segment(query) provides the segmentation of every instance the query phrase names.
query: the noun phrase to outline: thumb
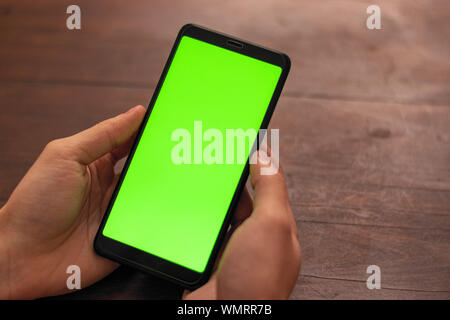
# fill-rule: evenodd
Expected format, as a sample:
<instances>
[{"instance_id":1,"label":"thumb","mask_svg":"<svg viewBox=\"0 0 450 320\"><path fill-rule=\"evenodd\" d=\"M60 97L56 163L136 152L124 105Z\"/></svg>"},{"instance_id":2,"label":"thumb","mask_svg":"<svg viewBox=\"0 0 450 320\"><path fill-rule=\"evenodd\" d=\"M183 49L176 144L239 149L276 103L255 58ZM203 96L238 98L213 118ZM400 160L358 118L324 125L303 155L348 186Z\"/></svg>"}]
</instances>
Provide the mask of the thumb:
<instances>
[{"instance_id":1,"label":"thumb","mask_svg":"<svg viewBox=\"0 0 450 320\"><path fill-rule=\"evenodd\" d=\"M80 163L86 165L94 161L129 140L138 129L143 119L145 112L145 108L139 105L113 118L107 119L88 129L67 138L65 138L67 146L71 149L70 153L73 158Z\"/></svg>"},{"instance_id":2,"label":"thumb","mask_svg":"<svg viewBox=\"0 0 450 320\"><path fill-rule=\"evenodd\" d=\"M250 170L251 181L254 191L254 213L259 214L275 214L279 215L281 211L290 211L285 209L289 208L289 202L287 189L284 177L281 168L278 163L279 170L273 171L268 171L272 174L264 174L269 170L263 170L269 166L273 166L273 163L278 162L278 159L271 159L264 150L259 150L254 153L251 163Z\"/></svg>"}]
</instances>

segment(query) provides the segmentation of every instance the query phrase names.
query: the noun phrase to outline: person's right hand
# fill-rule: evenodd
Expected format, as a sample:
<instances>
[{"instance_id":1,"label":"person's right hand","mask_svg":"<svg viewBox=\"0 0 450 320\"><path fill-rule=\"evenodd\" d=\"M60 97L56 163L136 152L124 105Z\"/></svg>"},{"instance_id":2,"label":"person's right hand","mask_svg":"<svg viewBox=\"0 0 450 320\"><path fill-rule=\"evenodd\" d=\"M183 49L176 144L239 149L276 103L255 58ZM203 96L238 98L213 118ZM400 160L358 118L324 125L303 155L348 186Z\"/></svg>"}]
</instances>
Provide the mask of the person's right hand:
<instances>
[{"instance_id":1,"label":"person's right hand","mask_svg":"<svg viewBox=\"0 0 450 320\"><path fill-rule=\"evenodd\" d=\"M277 174L271 175L261 175L261 163L267 163L267 156L263 151L259 151L258 163L251 166L251 180L254 190L254 199L253 203L246 189L243 193L233 218L230 230L216 269L208 282L200 288L192 292L185 292L184 299L287 299L293 290L300 270L301 260L301 252L298 237L298 230L289 203L287 190L281 167ZM259 161L260 157L264 161Z\"/></svg>"}]
</instances>

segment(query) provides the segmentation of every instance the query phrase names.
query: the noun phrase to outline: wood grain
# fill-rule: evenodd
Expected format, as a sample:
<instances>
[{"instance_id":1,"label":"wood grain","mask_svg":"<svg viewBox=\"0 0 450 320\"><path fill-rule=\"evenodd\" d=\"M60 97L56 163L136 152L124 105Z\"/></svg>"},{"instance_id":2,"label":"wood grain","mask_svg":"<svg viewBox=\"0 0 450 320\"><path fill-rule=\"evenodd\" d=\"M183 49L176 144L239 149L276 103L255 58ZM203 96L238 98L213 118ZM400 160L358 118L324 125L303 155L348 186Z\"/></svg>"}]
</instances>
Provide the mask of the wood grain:
<instances>
[{"instance_id":1,"label":"wood grain","mask_svg":"<svg viewBox=\"0 0 450 320\"><path fill-rule=\"evenodd\" d=\"M450 65L447 42L450 37L447 0L395 1L382 1L382 30L372 31L365 28L366 9L373 1L328 0L317 2L286 0L277 1L237 0L222 2L204 0L182 1L153 1L137 0L126 6L121 0L92 2L87 0L77 2L82 9L83 23L81 31L67 31L65 24L65 8L72 2L55 0L46 1L37 6L33 0L14 1L8 0L2 2L0 25L1 43L14 45L14 51L4 44L0 48L0 60L1 78L9 80L44 81L54 83L64 82L147 88L155 85L178 29L186 23L194 22L287 52L292 57L293 68L284 93L288 95L323 98L437 104L448 104L450 100Z\"/></svg>"},{"instance_id":2,"label":"wood grain","mask_svg":"<svg viewBox=\"0 0 450 320\"><path fill-rule=\"evenodd\" d=\"M299 227L303 253L302 270L291 299L450 299L450 63L448 59L450 31L450 4L446 1L380 1L382 12L382 31L370 31L365 28L366 8L373 1L235 1L220 2L203 0L181 1L77 1L82 9L82 31L68 31L65 26L65 9L72 2L52 0L37 3L30 0L0 2L0 205L4 204L12 191L48 141L75 133L137 104L147 105L179 27L188 22L194 22L287 52L291 56L293 68L270 127L280 129L280 148L293 210ZM180 298L181 288L125 267L121 268L95 285L58 299L147 299ZM366 267L372 264L380 265L382 272L382 290L366 289Z\"/></svg>"},{"instance_id":3,"label":"wood grain","mask_svg":"<svg viewBox=\"0 0 450 320\"><path fill-rule=\"evenodd\" d=\"M299 210L298 219L393 227L450 230L450 176L449 171L450 149L450 108L444 106L415 105L294 98L286 97L281 99L271 125L280 129L280 143L282 159L286 168L292 205Z\"/></svg>"}]
</instances>

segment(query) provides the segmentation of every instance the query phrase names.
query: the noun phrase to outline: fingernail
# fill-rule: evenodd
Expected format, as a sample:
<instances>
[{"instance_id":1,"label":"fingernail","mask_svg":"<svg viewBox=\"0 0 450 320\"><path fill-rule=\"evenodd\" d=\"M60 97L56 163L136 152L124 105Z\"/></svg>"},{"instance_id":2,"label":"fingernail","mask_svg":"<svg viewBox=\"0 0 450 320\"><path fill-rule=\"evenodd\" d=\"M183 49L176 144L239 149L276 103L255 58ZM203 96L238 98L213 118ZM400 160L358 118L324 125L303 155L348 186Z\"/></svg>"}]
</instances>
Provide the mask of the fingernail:
<instances>
[{"instance_id":1,"label":"fingernail","mask_svg":"<svg viewBox=\"0 0 450 320\"><path fill-rule=\"evenodd\" d=\"M264 150L259 150L258 153L258 158L260 163L265 165L270 163L270 159L267 154Z\"/></svg>"}]
</instances>

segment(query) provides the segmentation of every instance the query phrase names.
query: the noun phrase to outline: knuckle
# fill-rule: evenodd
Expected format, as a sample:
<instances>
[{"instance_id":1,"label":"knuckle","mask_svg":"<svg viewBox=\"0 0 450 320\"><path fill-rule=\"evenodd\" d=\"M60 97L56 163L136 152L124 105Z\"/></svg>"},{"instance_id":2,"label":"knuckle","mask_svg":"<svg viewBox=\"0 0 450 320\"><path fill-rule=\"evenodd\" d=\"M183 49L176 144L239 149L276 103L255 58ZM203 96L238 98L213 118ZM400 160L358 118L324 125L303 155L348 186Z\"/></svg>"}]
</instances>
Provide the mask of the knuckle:
<instances>
[{"instance_id":1,"label":"knuckle","mask_svg":"<svg viewBox=\"0 0 450 320\"><path fill-rule=\"evenodd\" d=\"M292 229L292 227L288 219L282 218L277 218L273 223L275 227L278 230L282 233L287 235L291 235Z\"/></svg>"},{"instance_id":2,"label":"knuckle","mask_svg":"<svg viewBox=\"0 0 450 320\"><path fill-rule=\"evenodd\" d=\"M298 235L294 234L292 234L292 241L295 247L299 257L300 255L301 257L301 246L300 241Z\"/></svg>"},{"instance_id":3,"label":"knuckle","mask_svg":"<svg viewBox=\"0 0 450 320\"><path fill-rule=\"evenodd\" d=\"M293 237L293 243L292 241L293 251L293 257L292 257L294 261L297 266L298 271L300 270L302 259L302 252L301 245L297 237Z\"/></svg>"},{"instance_id":4,"label":"knuckle","mask_svg":"<svg viewBox=\"0 0 450 320\"><path fill-rule=\"evenodd\" d=\"M262 210L261 215L265 217L263 222L266 226L265 227L270 229L273 232L284 235L289 238L294 237L298 240L298 227L295 221L295 219L289 207L285 208L279 206L274 208L266 207L258 210ZM288 210L288 213L283 211Z\"/></svg>"},{"instance_id":5,"label":"knuckle","mask_svg":"<svg viewBox=\"0 0 450 320\"><path fill-rule=\"evenodd\" d=\"M45 147L43 151L44 154L57 155L62 155L65 153L66 147L66 143L65 139L61 138L60 139L56 139L49 142Z\"/></svg>"},{"instance_id":6,"label":"knuckle","mask_svg":"<svg viewBox=\"0 0 450 320\"><path fill-rule=\"evenodd\" d=\"M59 150L61 147L61 139L56 139L49 142L48 142L43 151L52 152Z\"/></svg>"},{"instance_id":7,"label":"knuckle","mask_svg":"<svg viewBox=\"0 0 450 320\"><path fill-rule=\"evenodd\" d=\"M290 222L284 215L280 214L280 212L270 210L266 214L269 218L270 219L266 219L266 227L270 228L273 232L276 232L281 234L290 235L292 232L292 227Z\"/></svg>"},{"instance_id":8,"label":"knuckle","mask_svg":"<svg viewBox=\"0 0 450 320\"><path fill-rule=\"evenodd\" d=\"M298 225L297 225L295 217L289 205L289 209L290 215L292 218L292 231L293 235L297 238L298 241L299 233Z\"/></svg>"}]
</instances>

